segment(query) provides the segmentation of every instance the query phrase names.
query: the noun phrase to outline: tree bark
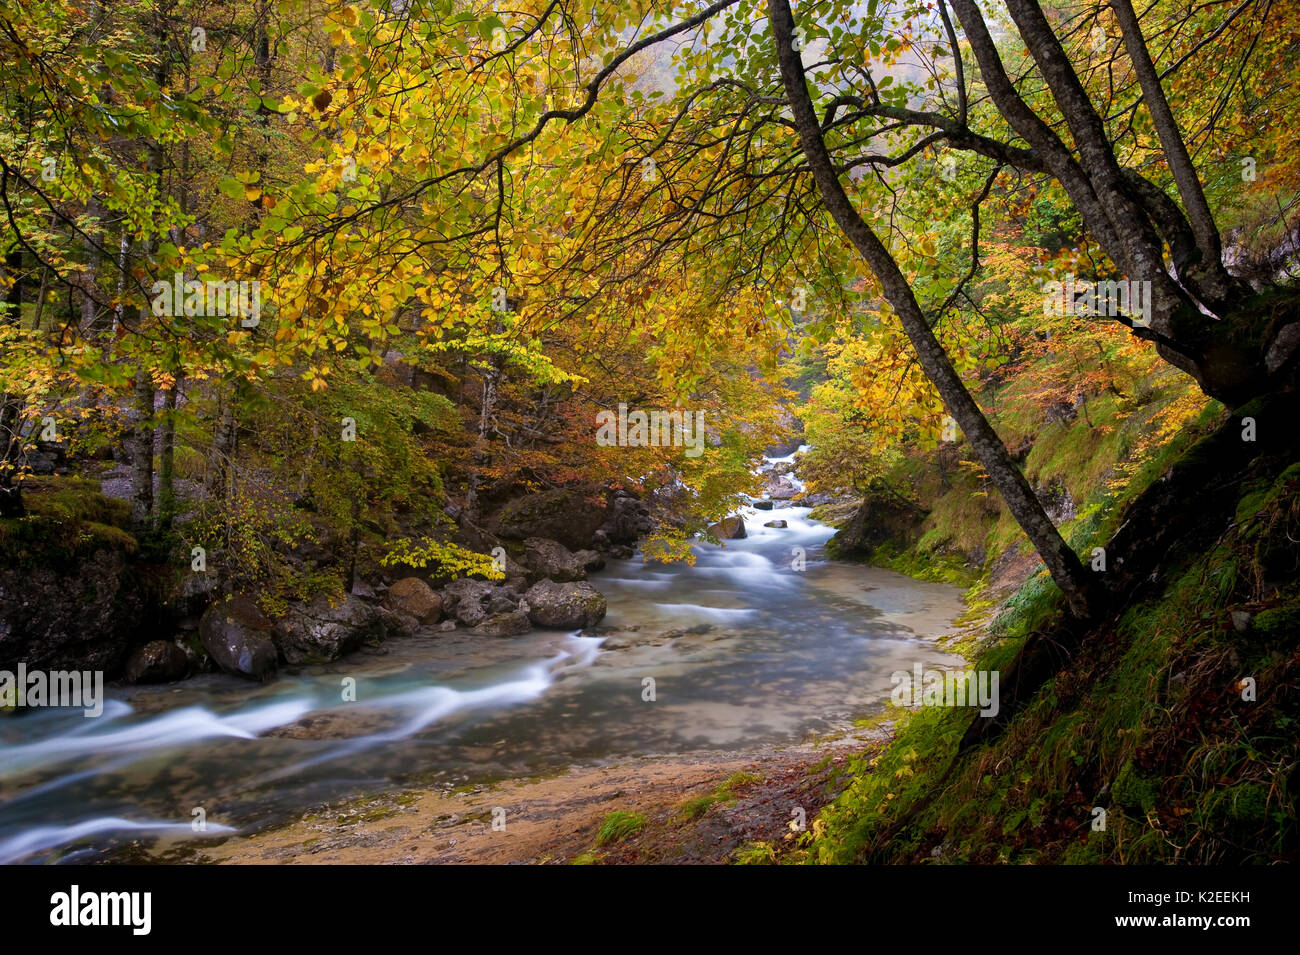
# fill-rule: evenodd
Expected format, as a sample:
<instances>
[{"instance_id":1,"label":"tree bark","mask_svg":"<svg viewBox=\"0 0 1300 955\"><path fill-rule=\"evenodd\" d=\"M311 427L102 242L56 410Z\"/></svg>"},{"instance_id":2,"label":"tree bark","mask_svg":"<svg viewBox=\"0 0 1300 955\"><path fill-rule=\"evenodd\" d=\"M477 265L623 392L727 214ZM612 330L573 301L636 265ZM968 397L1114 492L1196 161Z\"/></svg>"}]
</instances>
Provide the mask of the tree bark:
<instances>
[{"instance_id":1,"label":"tree bark","mask_svg":"<svg viewBox=\"0 0 1300 955\"><path fill-rule=\"evenodd\" d=\"M840 181L821 134L820 124L806 84L801 57L792 44L795 26L788 0L768 0L768 11L783 83L804 154L829 213L877 276L885 296L898 315L924 373L935 386L1012 513L1040 555L1075 616L1088 619L1095 611L1097 589L1080 561L1060 535L1013 459L965 386L933 332L900 269L882 242L854 207Z\"/></svg>"},{"instance_id":2,"label":"tree bark","mask_svg":"<svg viewBox=\"0 0 1300 955\"><path fill-rule=\"evenodd\" d=\"M158 508L159 526L164 529L170 528L175 514L176 506L174 474L175 421L178 392L181 386L181 376L178 370L171 386L165 391L162 421L159 438L159 495Z\"/></svg>"},{"instance_id":3,"label":"tree bark","mask_svg":"<svg viewBox=\"0 0 1300 955\"><path fill-rule=\"evenodd\" d=\"M21 429L23 397L0 391L0 518L19 518L25 514L20 477L23 443ZM0 317L6 324L21 325L22 287L22 251L15 247L5 257L5 273L12 280L5 301L7 307Z\"/></svg>"},{"instance_id":4,"label":"tree bark","mask_svg":"<svg viewBox=\"0 0 1300 955\"><path fill-rule=\"evenodd\" d=\"M1130 0L1111 0L1127 51L1162 148L1174 179L1200 254L1200 262L1193 265L1186 276L1196 287L1198 295L1211 309L1220 310L1231 305L1241 292L1240 284L1223 267L1220 235L1183 137L1171 110Z\"/></svg>"},{"instance_id":5,"label":"tree bark","mask_svg":"<svg viewBox=\"0 0 1300 955\"><path fill-rule=\"evenodd\" d=\"M146 528L151 525L153 516L153 462L155 431L153 419L155 388L148 370L142 369L136 373L133 396L136 421L131 441L132 457L131 497L133 522L137 527Z\"/></svg>"}]
</instances>

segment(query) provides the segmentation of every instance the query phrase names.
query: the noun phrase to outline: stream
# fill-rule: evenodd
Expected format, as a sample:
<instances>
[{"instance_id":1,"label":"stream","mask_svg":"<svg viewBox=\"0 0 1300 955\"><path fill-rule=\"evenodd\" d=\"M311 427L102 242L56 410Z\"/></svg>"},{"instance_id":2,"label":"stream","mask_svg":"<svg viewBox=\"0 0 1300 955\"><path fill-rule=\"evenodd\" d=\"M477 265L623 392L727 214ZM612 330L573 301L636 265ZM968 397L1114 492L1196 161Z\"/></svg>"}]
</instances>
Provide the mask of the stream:
<instances>
[{"instance_id":1,"label":"stream","mask_svg":"<svg viewBox=\"0 0 1300 955\"><path fill-rule=\"evenodd\" d=\"M933 643L963 609L958 588L915 580L886 570L826 560L822 550L834 529L809 518L809 508L779 505L775 510L742 509L749 536L717 546L697 541L695 566L614 560L589 579L608 599L609 613L592 636L546 630L501 639L428 629L325 665L288 668L271 684L258 685L222 674L206 674L169 686L110 686L102 717L87 720L79 710L37 710L0 722L0 863L93 862L141 838L162 845L274 825L325 801L412 785L443 789L637 757L761 749L846 730L854 719L883 709L895 670L963 665ZM355 701L344 702L344 680L355 681ZM788 522L786 529L762 526L773 518ZM200 809L207 830L193 830Z\"/></svg>"}]
</instances>

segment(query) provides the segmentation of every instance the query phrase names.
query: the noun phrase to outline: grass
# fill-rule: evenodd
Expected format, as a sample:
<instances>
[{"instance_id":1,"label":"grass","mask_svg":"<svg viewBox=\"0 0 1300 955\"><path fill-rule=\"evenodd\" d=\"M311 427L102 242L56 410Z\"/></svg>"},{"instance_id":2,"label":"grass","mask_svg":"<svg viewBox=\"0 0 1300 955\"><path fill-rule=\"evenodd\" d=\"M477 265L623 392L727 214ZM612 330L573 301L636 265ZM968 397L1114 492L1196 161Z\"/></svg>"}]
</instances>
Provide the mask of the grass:
<instances>
[{"instance_id":1,"label":"grass","mask_svg":"<svg viewBox=\"0 0 1300 955\"><path fill-rule=\"evenodd\" d=\"M620 842L642 830L645 824L645 817L638 813L623 811L615 811L608 814L602 822L597 835L596 844L597 848Z\"/></svg>"},{"instance_id":2,"label":"grass","mask_svg":"<svg viewBox=\"0 0 1300 955\"><path fill-rule=\"evenodd\" d=\"M1239 489L1233 526L1209 547L1172 550L1160 566L1164 586L1128 608L1116 626L1092 634L1071 663L1043 684L991 741L958 750L973 717L969 710L930 708L899 713L896 739L883 753L851 764L852 783L837 802L820 815L812 848L793 852L788 858L822 862L1127 863L1272 863L1292 856L1298 843L1294 781L1300 758L1300 663L1294 654L1300 632L1300 464L1244 483ZM1192 442L1222 412L1207 407L1194 425L1134 469L1129 484L1117 493L1099 483L1069 536L1076 547L1112 532L1120 510L1182 455L1198 453ZM990 626L991 644L974 665L999 671L1011 663L1029 635L1049 627L1060 610L1060 593L1041 572L1023 583ZM1241 679L1253 677L1260 701L1243 700ZM762 861L766 853L757 845L737 854L736 861ZM1099 443L1093 452L1107 457L1116 446ZM1243 632L1233 620L1233 612L1250 621ZM1094 827L1100 809L1105 811L1105 828ZM1047 459L1067 454L1059 446Z\"/></svg>"}]
</instances>

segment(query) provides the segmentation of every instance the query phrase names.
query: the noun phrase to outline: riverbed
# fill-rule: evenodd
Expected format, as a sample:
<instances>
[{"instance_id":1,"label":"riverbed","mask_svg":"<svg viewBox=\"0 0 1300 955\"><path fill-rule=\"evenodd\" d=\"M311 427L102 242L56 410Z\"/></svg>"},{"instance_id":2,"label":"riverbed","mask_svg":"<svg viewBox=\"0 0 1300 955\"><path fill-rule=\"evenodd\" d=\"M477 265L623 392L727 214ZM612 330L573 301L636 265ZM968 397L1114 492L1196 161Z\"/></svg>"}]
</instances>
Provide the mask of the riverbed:
<instances>
[{"instance_id":1,"label":"riverbed","mask_svg":"<svg viewBox=\"0 0 1300 955\"><path fill-rule=\"evenodd\" d=\"M444 790L642 759L765 750L847 730L856 719L882 710L888 700L894 671L963 665L935 645L963 609L958 588L824 558L824 546L834 530L810 518L808 508L779 506L773 510L744 509L748 537L717 545L698 542L694 566L616 559L590 579L609 599L609 614L593 632L539 631L505 639L431 629L367 649L330 665L289 668L273 684L256 685L222 674L206 674L169 687L113 687L101 718L50 709L0 721L0 862L94 862L132 842L165 845L248 833L281 823L324 801L412 786Z\"/></svg>"}]
</instances>

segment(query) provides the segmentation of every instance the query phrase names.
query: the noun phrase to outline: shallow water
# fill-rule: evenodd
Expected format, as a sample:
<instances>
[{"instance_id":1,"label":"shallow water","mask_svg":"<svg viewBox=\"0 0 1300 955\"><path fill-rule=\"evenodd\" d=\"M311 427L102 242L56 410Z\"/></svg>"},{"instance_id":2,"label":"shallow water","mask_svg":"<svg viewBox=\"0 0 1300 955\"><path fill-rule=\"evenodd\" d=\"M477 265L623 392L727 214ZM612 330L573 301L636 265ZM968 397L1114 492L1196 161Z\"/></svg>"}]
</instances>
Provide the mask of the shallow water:
<instances>
[{"instance_id":1,"label":"shallow water","mask_svg":"<svg viewBox=\"0 0 1300 955\"><path fill-rule=\"evenodd\" d=\"M126 841L192 839L195 808L204 810L209 836L270 823L325 800L412 783L447 787L610 759L717 749L740 750L795 741L848 726L853 719L884 706L895 670L961 664L932 645L961 609L957 588L822 559L822 547L833 531L808 518L808 508L785 507L770 511L744 510L749 537L719 546L699 543L695 567L614 560L591 580L609 599L609 612L595 636L539 631L508 639L429 631L325 666L292 668L267 687L213 673L170 687L111 688L103 717L85 720L80 711L39 710L0 722L0 861L92 861ZM344 679L355 680L357 701L342 701ZM788 521L786 530L761 526L772 518Z\"/></svg>"}]
</instances>

